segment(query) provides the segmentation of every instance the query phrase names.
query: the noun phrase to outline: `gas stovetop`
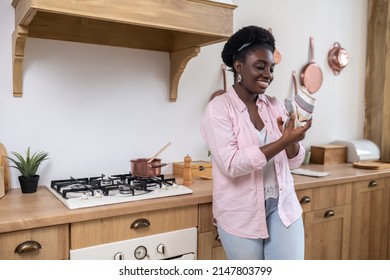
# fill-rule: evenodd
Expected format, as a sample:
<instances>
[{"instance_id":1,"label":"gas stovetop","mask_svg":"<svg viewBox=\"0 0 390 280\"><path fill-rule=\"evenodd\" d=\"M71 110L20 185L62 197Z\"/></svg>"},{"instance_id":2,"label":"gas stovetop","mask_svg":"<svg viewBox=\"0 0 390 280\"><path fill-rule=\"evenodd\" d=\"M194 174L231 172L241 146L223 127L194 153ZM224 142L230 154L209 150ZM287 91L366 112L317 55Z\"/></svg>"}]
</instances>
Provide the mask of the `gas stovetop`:
<instances>
[{"instance_id":1,"label":"gas stovetop","mask_svg":"<svg viewBox=\"0 0 390 280\"><path fill-rule=\"evenodd\" d=\"M103 175L96 177L73 178L57 180L53 180L47 188L66 206L70 209L75 209L99 206L142 200L182 195L194 193L192 190L184 186L176 184L175 178L167 178L163 175L146 178L132 176L131 173L122 174L107 176Z\"/></svg>"}]
</instances>

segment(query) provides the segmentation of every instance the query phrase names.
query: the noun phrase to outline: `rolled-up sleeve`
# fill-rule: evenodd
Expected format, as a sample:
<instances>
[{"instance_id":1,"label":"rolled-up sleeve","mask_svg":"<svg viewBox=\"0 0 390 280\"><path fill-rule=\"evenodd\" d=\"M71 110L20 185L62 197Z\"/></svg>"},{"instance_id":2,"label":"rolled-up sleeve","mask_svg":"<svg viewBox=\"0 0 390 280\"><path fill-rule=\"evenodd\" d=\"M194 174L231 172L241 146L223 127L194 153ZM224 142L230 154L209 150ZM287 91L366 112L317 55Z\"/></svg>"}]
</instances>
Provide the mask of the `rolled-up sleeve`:
<instances>
[{"instance_id":1,"label":"rolled-up sleeve","mask_svg":"<svg viewBox=\"0 0 390 280\"><path fill-rule=\"evenodd\" d=\"M305 157L305 150L302 144L300 142L299 144L299 150L298 154L294 157L290 159L288 159L289 167L291 170L299 168L303 162Z\"/></svg>"}]
</instances>

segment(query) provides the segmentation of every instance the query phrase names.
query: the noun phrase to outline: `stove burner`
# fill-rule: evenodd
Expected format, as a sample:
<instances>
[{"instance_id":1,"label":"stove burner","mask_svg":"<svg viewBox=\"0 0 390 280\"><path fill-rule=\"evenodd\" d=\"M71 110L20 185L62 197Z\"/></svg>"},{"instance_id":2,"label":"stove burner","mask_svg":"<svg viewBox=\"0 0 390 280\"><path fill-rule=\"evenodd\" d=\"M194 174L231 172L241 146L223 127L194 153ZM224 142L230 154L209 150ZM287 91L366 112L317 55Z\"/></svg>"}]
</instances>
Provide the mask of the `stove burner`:
<instances>
[{"instance_id":1,"label":"stove burner","mask_svg":"<svg viewBox=\"0 0 390 280\"><path fill-rule=\"evenodd\" d=\"M117 187L119 188L119 192L122 194L130 194L134 195L134 189L133 189L129 186L122 186L124 185Z\"/></svg>"},{"instance_id":2,"label":"stove burner","mask_svg":"<svg viewBox=\"0 0 390 280\"><path fill-rule=\"evenodd\" d=\"M76 178L70 177L70 179L55 180L51 181L51 187L64 198L67 199L68 194L73 193L80 193L81 197L92 196L108 196L119 192L120 195L132 195L130 196L142 195L150 192L157 187L159 188L173 186L176 184L175 178L165 178L163 174L156 177L146 178L142 177L142 178L134 176L130 173L126 173L124 174L120 174L108 176L101 174L101 176L86 178Z\"/></svg>"},{"instance_id":3,"label":"stove burner","mask_svg":"<svg viewBox=\"0 0 390 280\"><path fill-rule=\"evenodd\" d=\"M83 185L75 184L76 185L71 185L70 187L75 190L79 190L85 187Z\"/></svg>"}]
</instances>

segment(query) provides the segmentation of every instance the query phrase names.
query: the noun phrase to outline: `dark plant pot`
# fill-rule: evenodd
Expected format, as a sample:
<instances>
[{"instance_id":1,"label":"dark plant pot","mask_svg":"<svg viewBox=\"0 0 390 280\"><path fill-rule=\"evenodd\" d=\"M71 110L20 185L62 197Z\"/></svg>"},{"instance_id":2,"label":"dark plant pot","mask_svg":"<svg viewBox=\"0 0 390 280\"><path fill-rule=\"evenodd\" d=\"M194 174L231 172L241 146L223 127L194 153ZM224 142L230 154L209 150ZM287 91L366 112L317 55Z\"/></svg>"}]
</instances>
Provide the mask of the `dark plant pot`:
<instances>
[{"instance_id":1,"label":"dark plant pot","mask_svg":"<svg viewBox=\"0 0 390 280\"><path fill-rule=\"evenodd\" d=\"M39 178L39 175L35 175L32 177L28 177L20 176L18 177L20 184L22 193L35 193L37 190Z\"/></svg>"}]
</instances>

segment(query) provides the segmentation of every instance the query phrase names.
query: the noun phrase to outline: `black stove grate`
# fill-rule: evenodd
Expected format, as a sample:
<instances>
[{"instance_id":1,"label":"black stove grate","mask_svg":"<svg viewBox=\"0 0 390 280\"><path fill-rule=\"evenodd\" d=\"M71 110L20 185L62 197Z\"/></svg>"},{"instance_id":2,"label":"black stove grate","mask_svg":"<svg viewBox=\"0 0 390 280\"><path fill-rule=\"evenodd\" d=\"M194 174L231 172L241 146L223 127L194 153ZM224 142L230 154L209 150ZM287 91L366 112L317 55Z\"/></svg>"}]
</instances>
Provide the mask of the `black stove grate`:
<instances>
[{"instance_id":1,"label":"black stove grate","mask_svg":"<svg viewBox=\"0 0 390 280\"><path fill-rule=\"evenodd\" d=\"M93 196L97 194L97 192L105 196L109 196L114 190L127 195L141 195L149 192L157 186L159 187L168 186L166 187L173 186L176 182L175 178L165 178L165 176L161 175L154 177L138 177L134 176L130 173L125 173L108 176L103 175L94 177L75 178L55 180L51 181L51 187L64 198L67 199L68 193L76 193L89 194Z\"/></svg>"}]
</instances>

